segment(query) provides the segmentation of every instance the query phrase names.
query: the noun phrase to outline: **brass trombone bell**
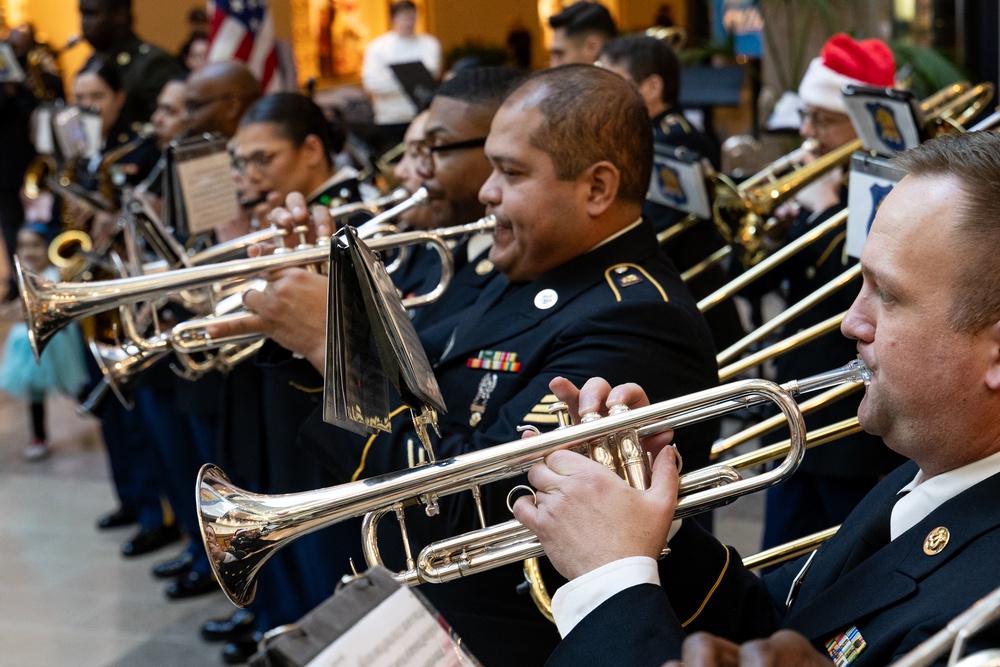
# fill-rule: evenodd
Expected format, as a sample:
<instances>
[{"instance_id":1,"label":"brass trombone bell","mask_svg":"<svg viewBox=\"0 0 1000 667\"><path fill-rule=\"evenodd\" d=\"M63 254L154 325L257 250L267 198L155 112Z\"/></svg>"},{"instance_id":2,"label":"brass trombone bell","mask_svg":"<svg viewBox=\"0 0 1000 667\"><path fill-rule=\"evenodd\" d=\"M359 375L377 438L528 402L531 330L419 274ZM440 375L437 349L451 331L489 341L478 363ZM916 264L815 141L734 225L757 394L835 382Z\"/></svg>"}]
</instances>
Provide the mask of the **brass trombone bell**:
<instances>
[{"instance_id":1,"label":"brass trombone bell","mask_svg":"<svg viewBox=\"0 0 1000 667\"><path fill-rule=\"evenodd\" d=\"M774 485L794 472L803 455L806 441L804 419L793 397L803 392L816 391L846 383L866 382L871 376L862 362L857 360L840 369L782 385L759 379L741 381L632 410L623 409L605 417L405 470L309 492L270 496L251 493L233 486L218 466L204 465L197 480L199 522L209 561L224 592L237 606L245 606L254 598L256 573L276 550L298 537L351 517L366 515L363 543L370 566L380 564L375 533L379 517L415 502L433 510L441 496L471 490L481 514L478 491L483 484L502 481L521 474L553 450L572 448L588 451L621 442L622 467L631 471L625 453L644 437L708 419L769 400L775 402L788 420L791 442L786 459L770 471L745 479L728 466L714 466L682 476L676 516L680 518L730 502L735 498ZM446 581L543 554L543 550L534 535L515 520L428 545L396 580L408 585ZM634 463L646 462L641 454Z\"/></svg>"}]
</instances>

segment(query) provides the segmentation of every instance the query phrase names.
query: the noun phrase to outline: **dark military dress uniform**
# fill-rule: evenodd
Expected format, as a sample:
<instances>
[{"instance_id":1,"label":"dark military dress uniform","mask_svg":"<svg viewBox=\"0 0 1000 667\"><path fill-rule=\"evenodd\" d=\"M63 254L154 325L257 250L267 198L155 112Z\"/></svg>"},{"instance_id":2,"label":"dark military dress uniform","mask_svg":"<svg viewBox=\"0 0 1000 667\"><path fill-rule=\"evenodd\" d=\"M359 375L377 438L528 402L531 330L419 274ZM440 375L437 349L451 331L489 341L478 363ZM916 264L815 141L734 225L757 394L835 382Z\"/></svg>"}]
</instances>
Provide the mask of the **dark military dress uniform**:
<instances>
[{"instance_id":1,"label":"dark military dress uniform","mask_svg":"<svg viewBox=\"0 0 1000 667\"><path fill-rule=\"evenodd\" d=\"M644 221L622 235L528 283L511 285L501 274L492 279L469 309L455 318L426 326L419 331L449 411L439 419L442 436L433 446L439 459L518 439L517 425L530 424L547 431L557 424L546 409L556 400L547 385L557 375L579 384L598 374L613 384L629 381L641 382L655 401L703 389L717 383L717 372L708 327L670 261L660 251L649 223ZM515 595L515 587L524 579L519 566L512 565L442 585L428 585L421 590L463 638L473 653L487 665L541 664L559 639L554 627L542 618L528 597ZM423 452L403 410L394 420L393 432L366 439L322 425L315 414L300 433L303 441L342 482L407 468L423 461ZM427 519L420 508L406 515L411 541L420 545L478 527L469 493L441 498L441 516ZM678 431L677 441L691 467L705 460L716 429L710 424ZM483 499L487 522L510 519L505 503L506 492L518 481L483 488ZM398 563L398 534L382 549L389 564Z\"/></svg>"},{"instance_id":2,"label":"dark military dress uniform","mask_svg":"<svg viewBox=\"0 0 1000 667\"><path fill-rule=\"evenodd\" d=\"M253 486L267 493L289 493L313 490L336 483L312 453L301 448L296 442L297 430L322 401L323 377L307 360L293 357L289 351L268 339L251 364L244 364L236 369L228 388L231 398L226 410L231 430L226 439L227 447L237 459L245 447L258 456L261 467ZM257 613L260 630L296 621L332 594L339 577L350 572L349 559L360 562L360 523L350 521L296 540L275 554L259 574L258 595L251 608ZM328 183L324 190L311 196L307 206L359 200L357 179L349 178ZM248 440L233 440L237 433Z\"/></svg>"},{"instance_id":3,"label":"dark military dress uniform","mask_svg":"<svg viewBox=\"0 0 1000 667\"><path fill-rule=\"evenodd\" d=\"M680 657L680 645L685 635L701 629L738 642L769 635L781 627L801 633L822 653L831 652L827 645L850 637L858 650L851 660L836 663L862 667L880 667L891 664L944 627L954 617L1000 585L1000 572L995 564L1000 542L1000 517L995 511L995 499L1000 491L1000 474L995 474L942 504L918 523L889 542L888 520L899 490L913 479L917 466L908 462L882 481L849 516L838 533L820 548L802 576L806 555L761 578L743 568L738 555L687 521L671 541L672 553L660 562L660 576L664 589L647 583L622 590L585 617L567 636L549 662L550 667L577 665L606 665L655 666ZM990 629L971 638L969 652L999 645L1000 627L995 622ZM801 578L790 607L785 604L796 578ZM933 664L944 664L946 654Z\"/></svg>"},{"instance_id":4,"label":"dark military dress uniform","mask_svg":"<svg viewBox=\"0 0 1000 667\"><path fill-rule=\"evenodd\" d=\"M668 110L653 118L654 147L684 147L709 160L714 166L718 167L717 152L708 139L689 124L682 114L675 110ZM680 272L686 271L706 258L724 245L711 220L704 220L664 244L664 250L674 262ZM743 337L744 331L735 304L731 298L707 311L706 316L717 350L723 350ZM689 281L689 287L696 300L702 299L724 285L729 277L722 265L716 265ZM684 212L647 199L643 207L643 216L650 220L658 233L666 230L686 216Z\"/></svg>"}]
</instances>

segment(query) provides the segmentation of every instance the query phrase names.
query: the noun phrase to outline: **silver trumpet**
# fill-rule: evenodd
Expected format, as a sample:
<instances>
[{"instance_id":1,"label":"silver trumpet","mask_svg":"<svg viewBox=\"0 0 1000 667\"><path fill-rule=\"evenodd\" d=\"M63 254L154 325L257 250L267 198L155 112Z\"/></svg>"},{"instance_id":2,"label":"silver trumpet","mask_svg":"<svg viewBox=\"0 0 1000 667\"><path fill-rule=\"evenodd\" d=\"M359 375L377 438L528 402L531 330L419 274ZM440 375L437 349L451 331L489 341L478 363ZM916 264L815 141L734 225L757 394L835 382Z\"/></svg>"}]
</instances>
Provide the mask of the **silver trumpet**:
<instances>
[{"instance_id":1,"label":"silver trumpet","mask_svg":"<svg viewBox=\"0 0 1000 667\"><path fill-rule=\"evenodd\" d=\"M939 631L892 664L892 667L925 667L937 663L942 655L949 654L948 667L1000 667L1000 648L992 648L977 652L964 657L969 641L975 634L1000 619L1000 588L997 588L950 621L945 628Z\"/></svg>"},{"instance_id":2,"label":"silver trumpet","mask_svg":"<svg viewBox=\"0 0 1000 667\"><path fill-rule=\"evenodd\" d=\"M563 403L556 411L561 425L557 430L397 472L309 492L268 496L251 493L233 486L221 469L209 463L202 467L197 483L199 521L209 560L224 592L236 606L246 606L255 596L257 571L278 548L301 536L352 517L366 515L362 537L369 566L381 565L375 534L379 517L391 512L399 516L409 569L395 575L400 584L413 585L425 582L443 582L543 554L543 549L535 536L515 519L487 528L480 500L480 486L520 475L552 451L570 448L590 454L596 460L616 463L617 471L638 488L648 488L649 462L638 445L640 438L708 419L769 400L774 402L787 418L791 436L786 458L771 471L744 479L736 469L722 464L682 475L676 517L684 517L728 503L738 497L774 485L792 474L803 457L806 436L803 417L793 397L797 394L825 389L845 382L867 382L871 375L860 359L840 369L781 385L759 379L740 381L633 410L622 408L603 418L583 417L581 425L568 425L568 411ZM476 503L481 529L426 546L413 560L402 516L405 505L422 504L430 515L437 513L440 496L471 490Z\"/></svg>"},{"instance_id":3,"label":"silver trumpet","mask_svg":"<svg viewBox=\"0 0 1000 667\"><path fill-rule=\"evenodd\" d=\"M329 238L313 247L277 253L267 256L179 269L160 274L146 275L96 282L54 282L26 269L15 259L15 267L21 296L25 309L29 338L37 359L51 337L70 322L117 307L222 283L264 275L272 271L327 262L330 255ZM404 232L370 240L367 244L372 251L385 251L419 243L432 244L442 261L442 274L438 285L428 293L410 302L411 306L424 305L437 299L444 291L453 274L452 254L445 240L467 234L492 231L496 223L495 216L488 216L475 222L441 229Z\"/></svg>"},{"instance_id":4,"label":"silver trumpet","mask_svg":"<svg viewBox=\"0 0 1000 667\"><path fill-rule=\"evenodd\" d=\"M273 225L267 228L258 230L199 251L190 257L190 264L195 265L203 265L232 259L234 255L244 255L250 246L275 240L288 235L288 230ZM398 215L415 206L426 203L427 192L422 188L412 195L403 188L398 188L386 196L363 202L354 202L330 208L329 213L334 223L342 222L348 217L357 213L367 212L376 215L386 207L408 202L404 209L394 214ZM413 202L409 202L413 197L417 198Z\"/></svg>"},{"instance_id":5,"label":"silver trumpet","mask_svg":"<svg viewBox=\"0 0 1000 667\"><path fill-rule=\"evenodd\" d=\"M411 309L431 304L442 296L454 274L454 264L450 249L444 241L448 238L467 233L473 228L477 231L487 231L495 227L495 217L489 216L474 223L436 230L426 231L398 232L389 236L371 239L365 243L371 251L379 251L405 248L417 243L426 242L438 253L442 268L442 273L436 286L429 293L402 298L401 302L404 308ZM171 345L175 351L187 354L211 351L224 346L237 345L256 341L262 335L254 333L212 338L205 327L215 324L242 322L252 317L252 313L241 311L214 315L202 318L193 318L175 325L170 332Z\"/></svg>"}]
</instances>

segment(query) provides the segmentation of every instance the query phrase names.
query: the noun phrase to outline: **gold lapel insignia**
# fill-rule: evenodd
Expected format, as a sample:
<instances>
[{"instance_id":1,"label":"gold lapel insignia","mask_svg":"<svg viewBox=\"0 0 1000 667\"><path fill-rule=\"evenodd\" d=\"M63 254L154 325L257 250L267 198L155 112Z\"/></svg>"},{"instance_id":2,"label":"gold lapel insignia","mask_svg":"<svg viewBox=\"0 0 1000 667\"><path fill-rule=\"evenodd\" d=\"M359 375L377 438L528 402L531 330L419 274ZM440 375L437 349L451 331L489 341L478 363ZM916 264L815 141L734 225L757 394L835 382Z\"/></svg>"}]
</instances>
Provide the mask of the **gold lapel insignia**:
<instances>
[{"instance_id":1,"label":"gold lapel insignia","mask_svg":"<svg viewBox=\"0 0 1000 667\"><path fill-rule=\"evenodd\" d=\"M475 269L476 274L481 276L489 274L494 268L493 264L490 260L486 259L482 259L476 264Z\"/></svg>"},{"instance_id":2,"label":"gold lapel insignia","mask_svg":"<svg viewBox=\"0 0 1000 667\"><path fill-rule=\"evenodd\" d=\"M933 556L942 552L949 542L950 536L949 530L946 527L940 526L931 531L925 539L923 545L923 550L926 555Z\"/></svg>"}]
</instances>

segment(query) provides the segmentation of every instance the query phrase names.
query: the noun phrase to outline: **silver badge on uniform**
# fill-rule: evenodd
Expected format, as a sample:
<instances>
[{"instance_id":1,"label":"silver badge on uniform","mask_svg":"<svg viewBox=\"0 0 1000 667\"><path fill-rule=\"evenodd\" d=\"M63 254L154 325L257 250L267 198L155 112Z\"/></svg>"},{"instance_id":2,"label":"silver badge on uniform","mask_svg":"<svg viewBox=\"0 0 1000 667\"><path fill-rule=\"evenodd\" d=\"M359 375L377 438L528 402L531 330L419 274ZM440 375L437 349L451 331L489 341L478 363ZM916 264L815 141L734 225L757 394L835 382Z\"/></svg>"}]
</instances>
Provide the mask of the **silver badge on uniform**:
<instances>
[{"instance_id":1,"label":"silver badge on uniform","mask_svg":"<svg viewBox=\"0 0 1000 667\"><path fill-rule=\"evenodd\" d=\"M470 426L475 427L480 423L491 395L497 386L498 376L496 373L486 373L480 381L475 398L470 407L471 412L469 422Z\"/></svg>"}]
</instances>

